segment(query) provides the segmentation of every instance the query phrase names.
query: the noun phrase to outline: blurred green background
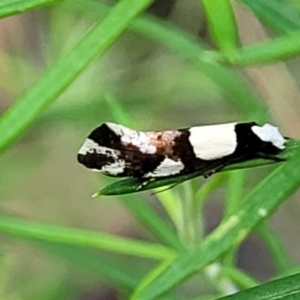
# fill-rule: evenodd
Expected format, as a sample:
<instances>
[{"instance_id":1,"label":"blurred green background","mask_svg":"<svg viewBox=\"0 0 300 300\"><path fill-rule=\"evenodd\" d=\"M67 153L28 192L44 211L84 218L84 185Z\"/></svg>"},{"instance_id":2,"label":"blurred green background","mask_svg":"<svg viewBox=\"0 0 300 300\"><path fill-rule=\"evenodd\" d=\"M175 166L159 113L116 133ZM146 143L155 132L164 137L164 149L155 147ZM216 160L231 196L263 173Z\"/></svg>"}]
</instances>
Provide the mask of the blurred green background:
<instances>
[{"instance_id":1,"label":"blurred green background","mask_svg":"<svg viewBox=\"0 0 300 300\"><path fill-rule=\"evenodd\" d=\"M19 140L3 153L0 159L0 179L1 211L31 220L78 228L105 232L120 236L155 241L154 237L137 221L117 198L111 197L90 198L93 193L113 180L83 168L76 160L77 151L90 131L103 122L110 121L119 122L140 130L156 130L188 127L197 125L238 121L266 120L278 126L284 135L299 138L300 128L299 58L290 59L285 63L279 62L267 65L230 69L238 78L243 81L257 99L256 103L240 98L232 98L203 71L162 44L130 31L126 31L100 59L96 60L34 123ZM73 4L69 1L65 4L50 6L0 20L0 112L4 111L39 79L50 66L67 53L96 20L105 15L94 9L95 2ZM87 252L74 251L75 247L65 248L65 258L58 246L26 241L1 234L0 259L0 299L6 300L33 299L78 299L83 300L116 299L120 292L103 274L102 265L95 265L97 258L88 263ZM215 48L208 32L203 10L197 1L156 1L149 12L159 18L167 20L210 47ZM299 192L276 212L268 223L277 232L293 263L300 263L299 214ZM268 280L274 273L269 253L258 235L254 234L242 244L237 258L239 266L257 279ZM236 2L235 9L241 43L246 45L273 35L272 31L260 23L245 6ZM222 215L225 187L219 187L209 198L205 205L205 231L209 232L217 225ZM244 176L245 191L249 190L271 171L272 167L249 169ZM155 195L145 192L134 196L127 195L121 198L137 197L141 201L146 201L167 219ZM147 270L151 263L125 256L121 260L139 271ZM191 280L183 288L182 294L193 296L199 287L199 281ZM89 250L92 257L110 258L111 254ZM203 293L211 291L205 282L201 287ZM205 179L199 178L195 182L201 186ZM300 9L299 3L294 0L295 10Z\"/></svg>"}]
</instances>

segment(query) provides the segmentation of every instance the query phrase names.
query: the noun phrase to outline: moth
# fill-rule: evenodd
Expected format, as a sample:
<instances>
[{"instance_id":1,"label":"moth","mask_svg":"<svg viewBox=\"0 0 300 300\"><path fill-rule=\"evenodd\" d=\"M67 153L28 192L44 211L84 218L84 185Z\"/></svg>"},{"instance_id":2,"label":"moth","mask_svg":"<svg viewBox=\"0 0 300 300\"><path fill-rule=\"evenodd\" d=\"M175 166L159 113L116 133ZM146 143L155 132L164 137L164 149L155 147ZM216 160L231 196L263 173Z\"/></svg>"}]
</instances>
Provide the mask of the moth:
<instances>
[{"instance_id":1,"label":"moth","mask_svg":"<svg viewBox=\"0 0 300 300\"><path fill-rule=\"evenodd\" d=\"M212 175L228 165L258 158L262 158L277 161L284 160L277 156L285 147L286 139L282 136L277 127L267 124L260 126L256 122L222 124L192 127L184 129L160 131L137 131L118 124L106 122L102 124L90 133L80 149L77 156L78 162L90 169L101 172L106 175L116 177L131 177L145 179L167 178L199 171L207 176Z\"/></svg>"}]
</instances>

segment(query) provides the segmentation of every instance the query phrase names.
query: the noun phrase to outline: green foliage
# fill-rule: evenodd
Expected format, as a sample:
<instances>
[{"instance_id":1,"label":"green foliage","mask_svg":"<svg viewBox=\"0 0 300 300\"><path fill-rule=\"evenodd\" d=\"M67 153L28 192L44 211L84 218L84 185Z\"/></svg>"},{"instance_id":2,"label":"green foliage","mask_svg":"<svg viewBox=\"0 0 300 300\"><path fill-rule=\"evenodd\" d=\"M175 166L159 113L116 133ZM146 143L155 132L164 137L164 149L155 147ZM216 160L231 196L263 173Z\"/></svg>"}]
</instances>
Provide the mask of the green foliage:
<instances>
[{"instance_id":1,"label":"green foliage","mask_svg":"<svg viewBox=\"0 0 300 300\"><path fill-rule=\"evenodd\" d=\"M252 288L248 290L242 291L235 295L219 298L221 300L232 299L236 300L242 299L240 300L255 299L253 298L260 299L283 299L294 300L299 299L300 293L300 289L299 285L300 273L292 276L288 276L284 278L272 281L269 283L260 285L260 286Z\"/></svg>"},{"instance_id":2,"label":"green foliage","mask_svg":"<svg viewBox=\"0 0 300 300\"><path fill-rule=\"evenodd\" d=\"M111 234L28 220L2 212L0 216L0 232L14 240L24 240L62 260L83 269L85 273L116 289L121 298L136 300L167 299L189 299L184 293L190 278L199 280L199 276L211 284L212 291L207 293L211 300L227 294L229 287L245 290L219 299L298 299L300 291L298 275L286 276L292 264L280 239L264 222L297 190L300 184L300 163L299 140L291 139L281 157L287 161L273 166L274 170L246 193L245 182L245 168L261 166L273 163L265 160L257 160L226 167L223 171L233 171L214 175L200 187L193 178L202 175L198 173L170 179L162 179L150 183L142 190L153 189L180 182L185 183L170 190L155 190L157 198L164 210L167 220L142 198L143 194L123 195L135 192L140 182L134 179L128 179L110 184L96 194L114 196L151 235L152 242L122 237ZM176 101L164 91L162 100L147 100L144 91L131 102L124 96L121 106L116 90L106 82L100 84L101 93L96 92L83 104L79 101L83 86L88 90L92 89L102 78L85 74L87 66L99 66L97 59L104 62L104 53L115 52L114 44L118 45L124 32L132 33L172 51L176 58L189 64L196 74L196 85L201 84L198 78L202 75L209 91L216 91L223 96L228 107L233 107L242 118L264 121L270 117L268 107L241 75L244 65L262 65L298 56L300 52L300 12L288 1L239 0L262 22L273 31L273 36L266 41L246 46L239 45L238 27L231 1L202 1L204 12L215 48L210 47L206 41L182 29L170 21L163 21L144 12L150 4L151 0L121 0L111 7L101 1L71 0L64 1L44 0L24 0L20 1L1 1L0 8L0 18L27 13L32 10L53 10L57 13L48 20L61 31L74 32L78 40L74 46L71 40L60 48L55 43L59 38L54 30L49 35L50 47L58 47L59 59L53 58L49 49L44 54L50 66L35 84L6 110L0 118L0 151L4 158L8 151L22 146L13 144L21 137L25 137L28 130L36 127L45 134L45 124L54 124L58 122L69 122L74 126L101 119L110 115L114 121L134 127L146 123L146 116L158 113L170 102L172 107L176 107ZM236 266L235 259L237 248L254 230L258 232L271 254L278 279L263 285ZM202 219L204 201L221 186L224 190L225 212L220 224L210 235L204 236ZM27 163L26 154L11 158L34 173L38 168L34 163L40 156ZM2 168L14 183L20 167L12 164ZM53 103L67 93L76 98L76 103L67 102L65 106ZM193 286L198 299L205 299L196 282ZM218 106L212 98L203 103L212 105L218 117ZM76 25L81 23L90 29L78 34ZM12 55L11 59L19 60L26 66L32 64ZM108 75L115 66L113 62L104 73ZM58 296L50 296L42 292L44 299L54 299ZM163 82L167 85L171 76L169 72ZM127 90L134 90L132 86L126 87L126 75L123 79ZM79 192L80 185L74 185L75 194ZM6 269L2 267L1 276L6 277ZM54 173L63 173L64 165ZM83 81L75 84L76 79L82 76ZM51 201L56 202L55 195L54 188ZM33 71L38 71L40 66L32 66ZM12 189L22 195L17 186ZM171 118L165 110L165 118ZM7 82L7 91L12 89ZM3 286L0 295L5 294Z\"/></svg>"},{"instance_id":3,"label":"green foliage","mask_svg":"<svg viewBox=\"0 0 300 300\"><path fill-rule=\"evenodd\" d=\"M10 145L37 117L42 111L60 95L93 60L104 52L123 31L127 28L138 13L150 3L150 0L145 1L129 1L129 4L124 0L112 10L108 16L97 24L88 32L84 36L71 51L54 65L48 71L39 81L35 86L30 89L28 93L20 99L9 109L5 112L0 121L0 129L2 136L0 146L1 151ZM132 6L132 9L128 9L128 5ZM5 6L3 6L4 13L6 13ZM16 6L16 10L20 9Z\"/></svg>"}]
</instances>

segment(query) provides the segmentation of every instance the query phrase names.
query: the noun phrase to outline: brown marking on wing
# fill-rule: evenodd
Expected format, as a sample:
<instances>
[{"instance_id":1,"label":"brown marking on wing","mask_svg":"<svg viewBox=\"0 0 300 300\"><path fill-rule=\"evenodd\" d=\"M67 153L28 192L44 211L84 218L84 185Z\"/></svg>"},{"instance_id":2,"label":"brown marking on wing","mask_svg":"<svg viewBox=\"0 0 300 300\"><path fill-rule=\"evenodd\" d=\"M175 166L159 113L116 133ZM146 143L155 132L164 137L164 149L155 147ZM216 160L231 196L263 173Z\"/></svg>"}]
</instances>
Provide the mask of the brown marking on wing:
<instances>
[{"instance_id":1,"label":"brown marking on wing","mask_svg":"<svg viewBox=\"0 0 300 300\"><path fill-rule=\"evenodd\" d=\"M174 153L173 148L175 144L175 140L181 135L181 132L177 131L172 131L168 130L170 131L158 131L146 132L146 133L149 138L149 145L155 146L157 149L157 154L162 154L167 156L175 160L176 158L176 160L179 158L174 156Z\"/></svg>"},{"instance_id":2,"label":"brown marking on wing","mask_svg":"<svg viewBox=\"0 0 300 300\"><path fill-rule=\"evenodd\" d=\"M157 151L153 154L146 154L149 155L164 155L176 160L180 158L176 155L174 155L174 152L173 147L175 146L176 142L175 140L182 134L180 131L174 131L168 130L170 131L154 131L144 132L147 136L149 141L148 144L150 146L155 146ZM134 145L131 143L126 143L126 145L122 145L122 150L131 151L136 151L140 152L140 148L138 146Z\"/></svg>"}]
</instances>

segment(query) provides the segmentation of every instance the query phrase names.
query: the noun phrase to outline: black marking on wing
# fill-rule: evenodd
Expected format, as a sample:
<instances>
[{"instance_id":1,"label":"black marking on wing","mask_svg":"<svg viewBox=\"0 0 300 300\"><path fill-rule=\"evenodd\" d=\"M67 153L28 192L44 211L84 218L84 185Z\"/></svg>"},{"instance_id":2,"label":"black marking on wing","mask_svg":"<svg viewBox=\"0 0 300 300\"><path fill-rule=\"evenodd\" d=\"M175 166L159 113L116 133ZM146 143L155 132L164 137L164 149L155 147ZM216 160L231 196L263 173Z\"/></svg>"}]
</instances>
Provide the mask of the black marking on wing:
<instances>
[{"instance_id":1,"label":"black marking on wing","mask_svg":"<svg viewBox=\"0 0 300 300\"><path fill-rule=\"evenodd\" d=\"M105 175L116 177L135 177L140 178L149 173L154 172L165 158L165 155L153 155L145 154L135 150L118 150L117 158L94 152L88 152L85 154L78 154L77 156L78 162L91 169L95 169L101 171L104 166L108 166L111 164L116 163L123 160L125 161L125 167L123 171L118 174L108 174L106 171ZM109 150L114 151L113 148Z\"/></svg>"},{"instance_id":2,"label":"black marking on wing","mask_svg":"<svg viewBox=\"0 0 300 300\"><path fill-rule=\"evenodd\" d=\"M92 153L88 152L85 154L78 154L77 157L78 162L82 164L88 168L92 169L101 170L103 166L111 164L115 162L115 159L104 154L100 154L95 152Z\"/></svg>"},{"instance_id":3,"label":"black marking on wing","mask_svg":"<svg viewBox=\"0 0 300 300\"><path fill-rule=\"evenodd\" d=\"M155 155L145 154L138 151L129 151L125 153L124 152L121 154L125 155L125 159L128 164L126 162L126 167L124 171L124 175L123 176L135 177L139 178L143 177L149 173L151 173L155 171L163 161L166 157L163 155Z\"/></svg>"},{"instance_id":4,"label":"black marking on wing","mask_svg":"<svg viewBox=\"0 0 300 300\"><path fill-rule=\"evenodd\" d=\"M270 156L278 154L281 150L274 146L271 142L267 142L263 141L252 131L251 126L259 126L254 122L247 123L240 123L235 125L235 130L237 138L237 147L234 152L229 157L246 157L243 160L256 158L261 157L260 153L263 155L270 155Z\"/></svg>"},{"instance_id":5,"label":"black marking on wing","mask_svg":"<svg viewBox=\"0 0 300 300\"><path fill-rule=\"evenodd\" d=\"M88 137L90 139L97 143L100 146L102 146L113 149L121 149L124 147L121 142L121 137L114 132L106 123L104 123L98 127L94 130L92 131Z\"/></svg>"},{"instance_id":6,"label":"black marking on wing","mask_svg":"<svg viewBox=\"0 0 300 300\"><path fill-rule=\"evenodd\" d=\"M185 173L190 172L195 169L195 165L199 160L196 156L193 150L193 148L189 140L190 133L189 130L185 129L180 129L181 135L176 138L175 137L173 149L174 158L179 158L184 165L184 170L181 171Z\"/></svg>"}]
</instances>

